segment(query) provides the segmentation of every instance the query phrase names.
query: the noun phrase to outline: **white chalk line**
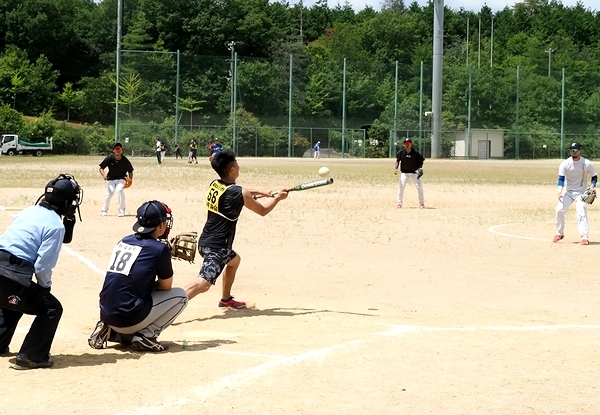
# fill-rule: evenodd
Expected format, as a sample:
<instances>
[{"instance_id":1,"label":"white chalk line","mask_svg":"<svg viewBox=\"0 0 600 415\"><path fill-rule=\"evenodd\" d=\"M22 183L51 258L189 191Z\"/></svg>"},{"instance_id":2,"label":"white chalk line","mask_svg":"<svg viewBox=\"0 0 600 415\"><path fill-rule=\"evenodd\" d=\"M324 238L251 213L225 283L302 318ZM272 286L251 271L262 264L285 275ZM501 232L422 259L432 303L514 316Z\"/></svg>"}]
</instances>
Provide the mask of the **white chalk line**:
<instances>
[{"instance_id":1,"label":"white chalk line","mask_svg":"<svg viewBox=\"0 0 600 415\"><path fill-rule=\"evenodd\" d=\"M159 406L139 406L131 407L114 415L154 415L183 408L188 405L198 405L198 398L203 400L214 399L219 394L237 387L243 386L242 383L250 384L269 370L273 370L283 365L290 365L312 359L320 358L340 350L358 346L369 341L371 336L396 336L411 332L471 331L530 331L553 330L571 330L575 329L592 330L600 330L600 325L566 324L568 325L512 326L455 327L398 326L394 326L389 330L377 333L360 340L353 340L328 347L305 352L294 356L282 357L267 355L255 355L261 357L273 357L273 361L261 364L231 375L226 376L217 379L207 385L200 385L191 388L184 392L185 396L180 396L169 398L161 402ZM233 354L241 354L234 352L229 352Z\"/></svg>"},{"instance_id":2,"label":"white chalk line","mask_svg":"<svg viewBox=\"0 0 600 415\"><path fill-rule=\"evenodd\" d=\"M512 225L520 225L518 224L500 224L502 225L498 225L490 227L489 230L490 232L503 236L521 239L528 240L540 241L545 242L552 242L552 239L546 239L536 238L518 235L500 232L496 230L498 228L507 226Z\"/></svg>"}]
</instances>

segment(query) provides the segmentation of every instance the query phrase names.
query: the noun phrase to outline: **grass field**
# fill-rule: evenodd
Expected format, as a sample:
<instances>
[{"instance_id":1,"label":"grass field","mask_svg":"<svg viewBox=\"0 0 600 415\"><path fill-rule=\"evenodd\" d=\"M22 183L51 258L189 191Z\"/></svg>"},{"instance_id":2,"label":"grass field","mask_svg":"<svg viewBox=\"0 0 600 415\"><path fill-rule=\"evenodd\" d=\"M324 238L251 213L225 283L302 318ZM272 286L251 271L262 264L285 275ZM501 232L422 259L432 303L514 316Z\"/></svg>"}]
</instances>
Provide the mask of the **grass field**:
<instances>
[{"instance_id":1,"label":"grass field","mask_svg":"<svg viewBox=\"0 0 600 415\"><path fill-rule=\"evenodd\" d=\"M253 306L245 310L219 309L220 284L193 299L175 324L164 332L160 339L171 348L164 354L144 354L128 348L89 349L86 341L98 318L98 298L108 257L117 240L131 232L137 207L146 200L159 199L174 209L174 233L202 229L207 212L203 202L207 186L215 175L205 159L192 165L169 158L159 167L154 158L131 158L135 171L133 186L127 190L127 217L116 217L116 198L107 217L99 216L105 188L98 171L99 157L0 157L0 233L7 227L18 210L35 202L47 182L59 173L72 173L84 189L83 222L77 223L73 242L65 246L54 274L53 291L65 309L52 350L54 369L22 372L8 369L16 354L0 358L3 392L0 398L0 413L55 414L261 414L597 414L600 406L598 375L600 340L600 283L595 272L581 269L600 254L600 217L595 204L589 208L591 245L580 246L573 207L568 213L565 240L553 244L558 160L520 161L425 160L425 209L419 209L415 186L407 186L403 209L396 209L397 176L393 175L394 160L336 159L240 159L240 185L275 190L316 179L318 168L326 165L335 179L334 185L293 193L265 218L245 210L240 219L234 248L243 258L232 294ZM201 263L175 262L175 286L184 286L195 278ZM16 353L32 319L24 316L10 349Z\"/></svg>"}]
</instances>

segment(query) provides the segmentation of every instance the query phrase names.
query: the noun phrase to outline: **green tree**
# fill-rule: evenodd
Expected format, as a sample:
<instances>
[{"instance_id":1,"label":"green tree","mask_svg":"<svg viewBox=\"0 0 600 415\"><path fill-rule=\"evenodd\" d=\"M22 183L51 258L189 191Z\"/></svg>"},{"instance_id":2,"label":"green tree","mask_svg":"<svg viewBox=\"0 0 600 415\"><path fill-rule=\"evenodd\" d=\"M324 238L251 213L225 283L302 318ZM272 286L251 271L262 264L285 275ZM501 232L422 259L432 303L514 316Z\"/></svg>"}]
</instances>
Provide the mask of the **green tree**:
<instances>
[{"instance_id":1,"label":"green tree","mask_svg":"<svg viewBox=\"0 0 600 415\"><path fill-rule=\"evenodd\" d=\"M123 77L119 80L119 103L127 106L127 113L130 119L132 118L132 108L135 103L139 102L146 93L144 92L140 92L140 89L142 82L138 73L131 73L127 76ZM116 79L111 78L111 80L116 86Z\"/></svg>"},{"instance_id":2,"label":"green tree","mask_svg":"<svg viewBox=\"0 0 600 415\"><path fill-rule=\"evenodd\" d=\"M73 89L73 85L69 82L67 82L64 87L62 92L59 94L59 98L64 104L67 108L67 121L71 120L70 119L70 115L71 109L77 109L81 107L84 101L84 91L77 91Z\"/></svg>"}]
</instances>

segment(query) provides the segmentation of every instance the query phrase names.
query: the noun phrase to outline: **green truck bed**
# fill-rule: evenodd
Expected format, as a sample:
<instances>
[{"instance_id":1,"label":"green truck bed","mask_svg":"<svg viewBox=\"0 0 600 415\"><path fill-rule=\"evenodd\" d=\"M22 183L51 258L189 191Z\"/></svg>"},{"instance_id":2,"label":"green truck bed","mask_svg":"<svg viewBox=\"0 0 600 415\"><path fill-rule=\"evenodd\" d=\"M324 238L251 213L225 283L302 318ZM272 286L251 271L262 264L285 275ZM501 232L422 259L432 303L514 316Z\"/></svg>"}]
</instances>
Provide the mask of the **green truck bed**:
<instances>
[{"instance_id":1,"label":"green truck bed","mask_svg":"<svg viewBox=\"0 0 600 415\"><path fill-rule=\"evenodd\" d=\"M53 146L52 145L50 142L46 142L32 143L21 140L19 140L19 145L21 145L23 147L44 147L49 149Z\"/></svg>"}]
</instances>

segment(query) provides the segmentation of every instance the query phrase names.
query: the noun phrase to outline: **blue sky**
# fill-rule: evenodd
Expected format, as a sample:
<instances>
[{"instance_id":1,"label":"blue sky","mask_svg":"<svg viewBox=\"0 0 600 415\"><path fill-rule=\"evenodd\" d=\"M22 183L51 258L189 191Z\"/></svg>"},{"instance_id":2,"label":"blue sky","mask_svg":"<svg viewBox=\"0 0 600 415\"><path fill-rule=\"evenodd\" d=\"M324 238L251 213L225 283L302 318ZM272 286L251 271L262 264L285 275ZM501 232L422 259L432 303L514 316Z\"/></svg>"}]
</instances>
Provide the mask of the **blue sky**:
<instances>
[{"instance_id":1,"label":"blue sky","mask_svg":"<svg viewBox=\"0 0 600 415\"><path fill-rule=\"evenodd\" d=\"M518 1L512 0L444 0L445 6L458 11L462 7L467 10L471 10L476 12L480 10L482 6L486 4L494 13L507 7L511 7ZM348 2L357 12L367 6L371 6L376 10L380 10L381 0L348 0ZM585 8L593 10L600 11L600 5L598 0L581 0L579 1ZM577 0L561 0L562 4L569 7L575 6L578 2ZM335 7L338 3L342 5L345 3L345 0L328 0L329 7ZM314 0L304 0L305 7L311 7L316 1ZM418 5L425 5L429 2L426 0L417 0ZM290 5L298 3L298 0L287 0ZM411 4L413 0L405 0L405 5Z\"/></svg>"}]
</instances>

